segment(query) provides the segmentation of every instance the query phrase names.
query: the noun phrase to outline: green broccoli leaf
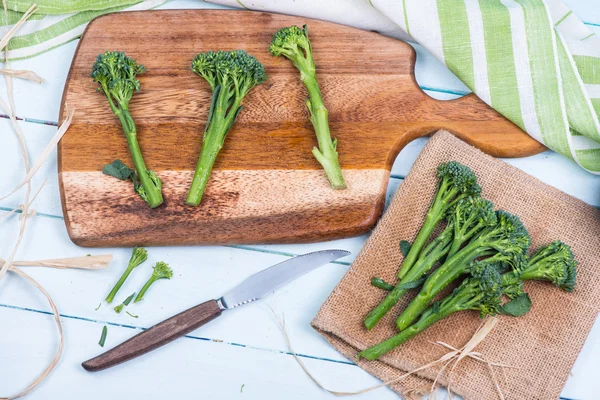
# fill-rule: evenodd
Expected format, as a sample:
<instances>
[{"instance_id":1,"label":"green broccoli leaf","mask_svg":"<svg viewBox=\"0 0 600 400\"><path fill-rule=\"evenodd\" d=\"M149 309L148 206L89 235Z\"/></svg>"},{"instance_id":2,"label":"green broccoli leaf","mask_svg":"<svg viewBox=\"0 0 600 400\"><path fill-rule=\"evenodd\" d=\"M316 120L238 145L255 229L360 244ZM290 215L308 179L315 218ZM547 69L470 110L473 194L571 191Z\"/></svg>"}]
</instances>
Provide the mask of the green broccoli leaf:
<instances>
[{"instance_id":1,"label":"green broccoli leaf","mask_svg":"<svg viewBox=\"0 0 600 400\"><path fill-rule=\"evenodd\" d=\"M409 242L405 240L401 240L400 243L400 250L404 257L406 257L410 250L412 246L411 246L410 242Z\"/></svg>"},{"instance_id":2,"label":"green broccoli leaf","mask_svg":"<svg viewBox=\"0 0 600 400\"><path fill-rule=\"evenodd\" d=\"M102 169L103 174L111 176L121 180L127 180L129 177L133 182L137 182L137 176L134 169L127 167L119 158L111 163L104 166L103 171Z\"/></svg>"},{"instance_id":3,"label":"green broccoli leaf","mask_svg":"<svg viewBox=\"0 0 600 400\"><path fill-rule=\"evenodd\" d=\"M126 166L121 160L117 159L111 163L104 166L102 170L103 174L111 176L121 180L125 180L130 179L133 183L134 189L143 200L147 202L149 201L146 191L140 181L136 171ZM153 171L147 171L147 172L151 180L155 185L156 181L160 184L156 185L160 191L162 184Z\"/></svg>"},{"instance_id":4,"label":"green broccoli leaf","mask_svg":"<svg viewBox=\"0 0 600 400\"><path fill-rule=\"evenodd\" d=\"M517 317L521 316L527 313L531 309L532 303L530 298L527 293L523 293L503 305L499 309L499 313L503 315L507 315Z\"/></svg>"}]
</instances>

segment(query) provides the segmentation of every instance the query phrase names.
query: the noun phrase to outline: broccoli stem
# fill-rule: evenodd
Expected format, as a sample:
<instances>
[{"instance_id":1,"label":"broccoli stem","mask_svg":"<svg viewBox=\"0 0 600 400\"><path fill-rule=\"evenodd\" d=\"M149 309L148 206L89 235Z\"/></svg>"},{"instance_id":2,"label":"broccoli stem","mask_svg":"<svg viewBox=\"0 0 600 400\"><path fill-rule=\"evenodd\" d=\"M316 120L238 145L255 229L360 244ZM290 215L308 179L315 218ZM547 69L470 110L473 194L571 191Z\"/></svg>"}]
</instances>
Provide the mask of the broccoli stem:
<instances>
[{"instance_id":1,"label":"broccoli stem","mask_svg":"<svg viewBox=\"0 0 600 400\"><path fill-rule=\"evenodd\" d=\"M198 206L201 201L215 162L218 155L224 143L225 138L230 128L233 124L240 108L240 100L236 98L228 108L228 97L221 87L217 87L213 92L212 104L214 104L214 108L209 116L208 126L205 131L200 154L190 189L187 197L186 204L194 206Z\"/></svg>"},{"instance_id":2,"label":"broccoli stem","mask_svg":"<svg viewBox=\"0 0 600 400\"><path fill-rule=\"evenodd\" d=\"M143 286L140 290L133 303L137 303L141 301L147 291L152 285L154 283L161 278L157 278L153 276L151 276L148 280Z\"/></svg>"},{"instance_id":3,"label":"broccoli stem","mask_svg":"<svg viewBox=\"0 0 600 400\"><path fill-rule=\"evenodd\" d=\"M487 315L495 315L501 303L502 295L502 278L496 269L496 264L482 262L473 264L470 270L471 276L462 282L460 286L456 289L450 295L426 310L416 322L393 337L386 340L359 353L358 358L363 357L372 360L376 359L390 351L426 329L438 321L456 312L467 310L478 310L482 319Z\"/></svg>"},{"instance_id":4,"label":"broccoli stem","mask_svg":"<svg viewBox=\"0 0 600 400\"><path fill-rule=\"evenodd\" d=\"M319 147L313 147L312 153L324 169L332 188L337 190L346 189L346 185L338 159L337 146L336 142L332 141L329 127L328 112L323 102L319 86L315 76L315 71L314 66L306 71L301 71L301 78L309 94L309 98L306 103L311 116L311 122L315 130Z\"/></svg>"},{"instance_id":5,"label":"broccoli stem","mask_svg":"<svg viewBox=\"0 0 600 400\"><path fill-rule=\"evenodd\" d=\"M213 167L219 152L223 144L223 139L224 133L221 124L215 124L214 126L210 126L205 135L197 165L191 185L188 194L186 202L190 205L196 206L200 204L207 184L209 180Z\"/></svg>"},{"instance_id":6,"label":"broccoli stem","mask_svg":"<svg viewBox=\"0 0 600 400\"><path fill-rule=\"evenodd\" d=\"M114 298L133 270L134 269L128 267L126 270L117 282L109 294L106 299L106 302L110 304L114 299Z\"/></svg>"},{"instance_id":7,"label":"broccoli stem","mask_svg":"<svg viewBox=\"0 0 600 400\"><path fill-rule=\"evenodd\" d=\"M404 330L413 323L430 304L438 293L461 275L465 273L469 265L474 259L483 254L486 249L477 248L481 245L475 240L445 262L442 266L432 273L425 282L419 293L404 310L396 320L396 325L399 330Z\"/></svg>"},{"instance_id":8,"label":"broccoli stem","mask_svg":"<svg viewBox=\"0 0 600 400\"><path fill-rule=\"evenodd\" d=\"M422 251L418 260L384 299L379 305L370 312L364 320L365 327L370 330L384 317L406 292L408 290L402 288L406 283L415 281L419 279L432 268L438 260L445 256L449 248L449 245L452 239L451 228L447 228Z\"/></svg>"},{"instance_id":9,"label":"broccoli stem","mask_svg":"<svg viewBox=\"0 0 600 400\"><path fill-rule=\"evenodd\" d=\"M132 251L132 253L126 269L121 276L107 297L106 302L110 304L131 273L131 272L147 259L147 251L143 248L136 247Z\"/></svg>"},{"instance_id":10,"label":"broccoli stem","mask_svg":"<svg viewBox=\"0 0 600 400\"><path fill-rule=\"evenodd\" d=\"M437 313L433 312L433 308L431 308L421 316L421 317L416 323L392 337L382 342L364 350L357 355L358 358L364 358L368 360L374 360L389 352L425 330L438 321L448 316L457 311L459 311L453 302L437 310Z\"/></svg>"},{"instance_id":11,"label":"broccoli stem","mask_svg":"<svg viewBox=\"0 0 600 400\"><path fill-rule=\"evenodd\" d=\"M137 138L137 132L134 120L130 114L129 110L124 108L125 109L112 109L121 122L137 174L143 188L147 196L147 202L152 209L163 203L163 197L160 188L157 187L149 176L148 173Z\"/></svg>"}]
</instances>

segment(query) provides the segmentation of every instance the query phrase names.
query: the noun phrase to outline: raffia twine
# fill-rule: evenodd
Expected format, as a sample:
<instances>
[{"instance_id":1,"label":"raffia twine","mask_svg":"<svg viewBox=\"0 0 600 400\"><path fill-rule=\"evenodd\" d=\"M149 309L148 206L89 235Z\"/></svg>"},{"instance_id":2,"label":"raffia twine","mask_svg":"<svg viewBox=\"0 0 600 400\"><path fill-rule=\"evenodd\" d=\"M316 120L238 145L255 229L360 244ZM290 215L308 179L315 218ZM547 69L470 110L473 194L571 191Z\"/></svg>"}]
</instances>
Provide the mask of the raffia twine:
<instances>
[{"instance_id":1,"label":"raffia twine","mask_svg":"<svg viewBox=\"0 0 600 400\"><path fill-rule=\"evenodd\" d=\"M289 351L305 373L318 387L324 391L339 397L353 396L367 393L399 382L420 371L435 367L442 366L439 370L438 374L430 388L424 387L412 394L420 397L426 394L433 395L435 400L435 391L437 387L438 378L440 378L448 366L453 365L450 374L465 357L473 359L486 365L490 372L491 378L493 382L500 400L505 399L494 370L494 367L505 368L516 368L505 364L492 362L488 360L480 353L473 350L481 343L497 324L499 320L495 317L487 318L474 333L472 337L461 348L456 348L446 343L439 341L431 344L441 346L451 350L438 359L410 371L398 377L364 389L356 391L338 391L329 389L322 384L312 373L293 349L291 340L286 330L284 316L280 318L269 304L265 303L273 315L284 338ZM447 387L450 399L452 394L450 383Z\"/></svg>"},{"instance_id":2,"label":"raffia twine","mask_svg":"<svg viewBox=\"0 0 600 400\"><path fill-rule=\"evenodd\" d=\"M38 385L43 382L57 365L62 355L64 344L64 336L58 308L45 288L18 267L31 266L47 267L63 269L68 268L95 269L106 268L111 260L113 255L104 255L33 261L13 261L24 235L28 219L36 215L35 210L30 207L44 186L45 180L32 198L31 193L31 180L67 130L73 118L74 110L69 111L66 119L44 150L32 168L31 166L23 134L16 118L12 81L13 77L30 80L41 84L44 80L32 71L14 71L9 68L7 53L5 69L0 69L0 74L4 75L7 85L8 104L0 97L0 106L9 117L17 137L26 172L26 176L17 187L2 199L14 194L21 187L26 186L25 201L18 207L6 213L0 217L1 222L21 210L19 232L16 243L7 260L0 259L0 281L9 272L15 273L40 291L46 298L52 310L59 334L59 343L53 358L43 372L39 375L24 389L18 393L7 397L1 397L0 400L11 400L23 397L30 393ZM14 34L37 9L34 3L22 17L4 36L0 41L0 52L3 48L8 54L8 43ZM6 0L2 0L6 16L8 8Z\"/></svg>"}]
</instances>

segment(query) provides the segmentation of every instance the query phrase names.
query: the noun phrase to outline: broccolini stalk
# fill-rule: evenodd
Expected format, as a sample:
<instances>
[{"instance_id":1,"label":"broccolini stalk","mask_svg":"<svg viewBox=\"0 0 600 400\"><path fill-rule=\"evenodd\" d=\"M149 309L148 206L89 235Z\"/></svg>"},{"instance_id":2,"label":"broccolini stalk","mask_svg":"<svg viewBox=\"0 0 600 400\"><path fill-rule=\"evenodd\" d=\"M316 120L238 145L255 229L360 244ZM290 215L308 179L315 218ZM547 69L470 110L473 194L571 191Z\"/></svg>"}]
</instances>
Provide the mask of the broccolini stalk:
<instances>
[{"instance_id":1,"label":"broccolini stalk","mask_svg":"<svg viewBox=\"0 0 600 400\"><path fill-rule=\"evenodd\" d=\"M379 304L379 305L370 312L364 320L364 323L367 329L371 330L399 300L406 291L413 288L418 287L423 283L418 281L425 273L435 265L435 263L446 255L450 247L453 229L448 227L437 237L422 251L414 265L411 269ZM420 283L413 285L413 283Z\"/></svg>"},{"instance_id":2,"label":"broccolini stalk","mask_svg":"<svg viewBox=\"0 0 600 400\"><path fill-rule=\"evenodd\" d=\"M242 102L245 96L257 85L265 81L267 77L263 65L252 56L241 50L234 51L222 51L201 53L196 56L192 64L192 71L202 77L210 84L212 91L212 98L207 122L205 128L201 150L195 173L187 198L187 204L196 206L200 204L204 192L217 156L223 145L227 134L233 125L242 108Z\"/></svg>"},{"instance_id":3,"label":"broccolini stalk","mask_svg":"<svg viewBox=\"0 0 600 400\"><path fill-rule=\"evenodd\" d=\"M518 217L503 211L496 211L497 221L496 225L485 228L477 235L463 248L450 258L428 277L419 293L396 320L396 324L399 330L403 330L412 324L421 313L425 311L438 293L463 274L467 273L472 261L481 256L493 254L485 261L489 263L499 263L517 268L522 262L531 242L529 234Z\"/></svg>"},{"instance_id":4,"label":"broccolini stalk","mask_svg":"<svg viewBox=\"0 0 600 400\"><path fill-rule=\"evenodd\" d=\"M161 279L171 279L173 275L171 268L166 263L162 262L157 262L153 268L153 272L151 276L139 292L137 296L134 301L134 303L140 302L143 298L145 294L152 284L157 281Z\"/></svg>"},{"instance_id":5,"label":"broccolini stalk","mask_svg":"<svg viewBox=\"0 0 600 400\"><path fill-rule=\"evenodd\" d=\"M98 55L92 69L91 76L95 82L100 84L99 90L105 94L112 111L120 120L130 151L137 174L137 179L133 179L135 189L139 196L152 208L159 206L163 201L161 190L162 182L154 172L147 169L137 139L137 133L134 121L129 111L129 103L134 92L140 90L140 81L135 77L145 71L144 65L137 65L135 60L128 57L122 52L109 51ZM138 178L141 183L137 183Z\"/></svg>"},{"instance_id":6,"label":"broccolini stalk","mask_svg":"<svg viewBox=\"0 0 600 400\"><path fill-rule=\"evenodd\" d=\"M519 286L522 293L522 281L531 280L539 280L550 281L556 286L568 292L573 292L577 274L577 261L574 260L574 256L569 246L560 241L555 241L537 250L527 261L521 268L503 274L503 285L505 293L511 298L519 294Z\"/></svg>"},{"instance_id":7,"label":"broccolini stalk","mask_svg":"<svg viewBox=\"0 0 600 400\"><path fill-rule=\"evenodd\" d=\"M283 56L289 59L300 72L300 78L307 90L309 97L306 102L307 107L310 113L311 121L317 137L318 147L313 147L313 155L322 166L333 189L345 189L346 185L338 159L337 144L337 139L332 140L329 127L328 112L324 104L316 76L316 70L306 25L301 29L296 26L292 26L280 29L274 36L269 48L270 52L275 56Z\"/></svg>"},{"instance_id":8,"label":"broccolini stalk","mask_svg":"<svg viewBox=\"0 0 600 400\"><path fill-rule=\"evenodd\" d=\"M450 161L440 165L437 170L437 175L439 179L437 191L433 201L427 213L423 226L415 239L398 272L399 281L398 285L402 286L409 282L417 280L431 268L435 263L446 255L450 249L449 245L452 240L452 229L447 228L444 235L440 236L430 244L422 256L422 251L434 230L439 223L459 201L470 196L478 196L481 190L477 183L475 174L467 167L455 161ZM396 288L374 309L368 314L364 321L366 328L371 330L378 322L399 300L406 290Z\"/></svg>"},{"instance_id":9,"label":"broccolini stalk","mask_svg":"<svg viewBox=\"0 0 600 400\"><path fill-rule=\"evenodd\" d=\"M109 294L106 299L107 303L111 304L118 292L126 280L134 269L147 260L147 252L144 248L138 247L134 247L128 265L126 269Z\"/></svg>"},{"instance_id":10,"label":"broccolini stalk","mask_svg":"<svg viewBox=\"0 0 600 400\"><path fill-rule=\"evenodd\" d=\"M398 334L376 345L364 350L356 355L360 359L375 360L422 332L438 321L460 311L471 310L478 310L482 318L488 315L495 315L500 307L502 298L501 284L502 280L497 268L492 264L485 262L474 262L471 268L471 276L463 281L461 285L450 295L434 306L426 310L421 316L418 321Z\"/></svg>"}]
</instances>

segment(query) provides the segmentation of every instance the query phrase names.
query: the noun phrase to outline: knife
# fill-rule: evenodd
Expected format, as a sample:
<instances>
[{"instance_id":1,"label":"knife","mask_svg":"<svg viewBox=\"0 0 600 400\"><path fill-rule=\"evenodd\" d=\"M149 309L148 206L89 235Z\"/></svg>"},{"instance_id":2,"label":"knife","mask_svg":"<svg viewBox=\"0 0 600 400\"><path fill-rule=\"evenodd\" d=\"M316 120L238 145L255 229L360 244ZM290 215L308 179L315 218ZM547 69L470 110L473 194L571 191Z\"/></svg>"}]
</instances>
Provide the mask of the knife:
<instances>
[{"instance_id":1,"label":"knife","mask_svg":"<svg viewBox=\"0 0 600 400\"><path fill-rule=\"evenodd\" d=\"M343 250L322 250L295 257L265 269L247 278L220 298L216 300L210 300L182 312L144 331L103 354L82 363L84 369L91 372L103 370L135 358L151 351L191 332L221 315L223 311L229 310L262 298L281 286L304 274L339 258L349 255L350 252Z\"/></svg>"}]
</instances>

